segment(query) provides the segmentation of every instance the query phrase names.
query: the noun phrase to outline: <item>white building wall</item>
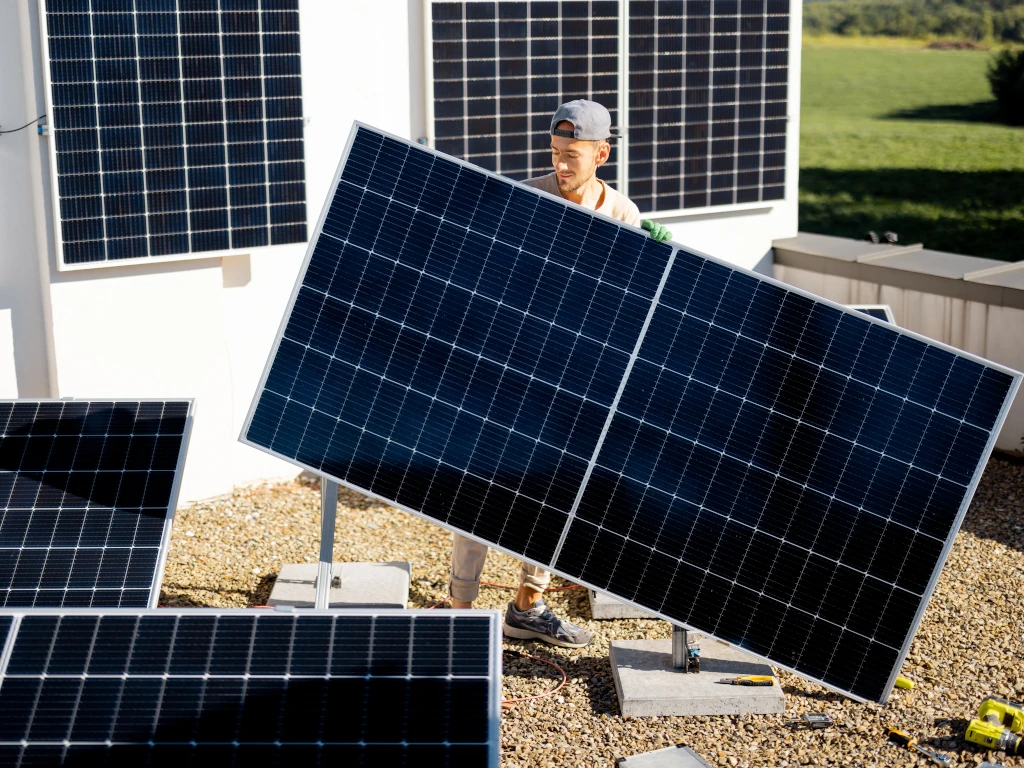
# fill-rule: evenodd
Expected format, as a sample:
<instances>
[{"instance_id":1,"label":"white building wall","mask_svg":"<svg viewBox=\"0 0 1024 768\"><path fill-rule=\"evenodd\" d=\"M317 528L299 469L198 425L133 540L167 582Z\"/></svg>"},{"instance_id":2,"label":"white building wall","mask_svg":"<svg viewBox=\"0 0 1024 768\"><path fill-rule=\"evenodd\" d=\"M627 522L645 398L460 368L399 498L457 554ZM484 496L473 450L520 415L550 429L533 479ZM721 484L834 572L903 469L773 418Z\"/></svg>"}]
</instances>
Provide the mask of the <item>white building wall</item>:
<instances>
[{"instance_id":1,"label":"white building wall","mask_svg":"<svg viewBox=\"0 0 1024 768\"><path fill-rule=\"evenodd\" d=\"M180 497L183 502L225 493L236 485L263 478L293 476L296 468L236 442L305 252L305 245L283 246L250 255L62 272L56 270L48 140L30 130L0 138L0 311L10 315L10 356L4 358L4 326L0 321L0 367L13 356L15 371L0 372L0 392L14 380L20 397L196 397L196 416ZM310 229L315 224L354 119L413 140L425 136L423 0L302 0L300 20L304 94L307 195ZM786 201L756 210L706 214L667 221L678 242L751 268L769 252L772 240L796 235L799 49L796 45L791 63L789 168ZM0 126L18 125L45 111L37 0L0 3ZM794 7L794 40L799 40L799 14Z\"/></svg>"}]
</instances>

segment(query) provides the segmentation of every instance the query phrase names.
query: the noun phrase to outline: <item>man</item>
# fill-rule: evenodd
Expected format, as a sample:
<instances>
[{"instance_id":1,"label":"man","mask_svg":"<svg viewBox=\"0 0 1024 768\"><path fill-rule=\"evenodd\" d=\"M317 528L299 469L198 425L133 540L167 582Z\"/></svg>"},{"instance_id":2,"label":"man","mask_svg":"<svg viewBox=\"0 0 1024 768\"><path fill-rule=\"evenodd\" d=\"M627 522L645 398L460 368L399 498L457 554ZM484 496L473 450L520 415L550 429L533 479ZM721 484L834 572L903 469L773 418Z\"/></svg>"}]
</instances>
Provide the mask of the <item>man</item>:
<instances>
[{"instance_id":1,"label":"man","mask_svg":"<svg viewBox=\"0 0 1024 768\"><path fill-rule=\"evenodd\" d=\"M655 221L641 219L637 206L597 177L596 170L608 160L610 154L611 124L610 114L605 107L593 101L575 100L560 106L551 120L551 146L553 173L525 181L526 184L634 226L643 226L655 240L663 241L671 238L671 233ZM591 632L556 616L546 605L542 595L550 580L550 572L524 562L521 567L518 592L507 608L503 630L506 636L521 639L538 639L558 646L577 648L586 646L592 639ZM449 591L453 608L470 608L479 591L480 578L488 550L488 546L454 533Z\"/></svg>"}]
</instances>

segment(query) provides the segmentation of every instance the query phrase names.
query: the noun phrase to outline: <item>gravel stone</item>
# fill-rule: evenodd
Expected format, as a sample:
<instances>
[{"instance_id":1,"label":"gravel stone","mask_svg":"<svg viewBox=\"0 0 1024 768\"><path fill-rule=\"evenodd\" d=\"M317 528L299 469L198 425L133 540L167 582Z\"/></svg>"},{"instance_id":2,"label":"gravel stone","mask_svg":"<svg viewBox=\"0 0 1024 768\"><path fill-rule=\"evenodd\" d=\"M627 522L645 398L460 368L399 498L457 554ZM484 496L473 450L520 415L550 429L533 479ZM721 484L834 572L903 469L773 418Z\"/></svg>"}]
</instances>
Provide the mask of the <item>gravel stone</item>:
<instances>
[{"instance_id":1,"label":"gravel stone","mask_svg":"<svg viewBox=\"0 0 1024 768\"><path fill-rule=\"evenodd\" d=\"M952 756L956 766L976 766L985 760L1008 766L1024 766L1024 757L984 751L961 740L967 722L987 695L1024 701L1024 610L1024 461L996 456L989 463L901 672L916 683L914 690L894 690L886 706L860 704L786 672L777 672L786 696L786 714L761 716L636 718L620 716L608 656L609 640L671 637L669 623L653 620L591 621L585 589L548 593L548 602L557 613L595 632L595 641L585 649L563 649L527 641L507 641L505 646L554 661L565 669L569 682L555 696L519 703L502 717L502 765L506 768L613 766L616 759L684 742L713 765L741 768L786 768L803 765L872 768L931 765L906 750L885 742L888 725L931 740L932 746ZM319 542L319 488L303 476L297 481L240 488L230 495L182 507L177 512L161 597L162 606L248 607L264 604L282 564L317 561ZM334 553L336 561L407 560L413 565L409 607L429 607L445 599L451 534L436 525L350 491L340 491ZM561 678L553 668L533 660L505 657L503 688L506 698L536 695L553 688ZM519 568L514 558L492 551L483 580L515 585ZM787 728L786 722L808 712L828 712L837 722L832 728L816 731ZM484 587L477 606L504 609L511 591Z\"/></svg>"}]
</instances>

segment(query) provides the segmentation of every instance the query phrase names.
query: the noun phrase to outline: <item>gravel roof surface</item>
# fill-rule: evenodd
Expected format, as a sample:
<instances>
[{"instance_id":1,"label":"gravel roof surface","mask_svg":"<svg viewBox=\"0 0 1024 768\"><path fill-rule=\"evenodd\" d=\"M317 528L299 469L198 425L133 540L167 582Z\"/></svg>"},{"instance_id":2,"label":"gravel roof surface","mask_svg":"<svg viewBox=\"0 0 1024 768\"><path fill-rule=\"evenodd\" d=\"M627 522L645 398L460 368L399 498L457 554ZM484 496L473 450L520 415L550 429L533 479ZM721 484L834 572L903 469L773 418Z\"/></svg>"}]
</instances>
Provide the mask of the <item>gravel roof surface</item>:
<instances>
[{"instance_id":1,"label":"gravel roof surface","mask_svg":"<svg viewBox=\"0 0 1024 768\"><path fill-rule=\"evenodd\" d=\"M502 720L502 765L507 768L533 766L612 766L615 760L684 741L713 765L772 768L801 765L882 767L931 764L886 741L889 725L931 739L934 746L952 756L956 765L976 765L986 759L1009 766L1024 766L1024 758L988 753L962 742L963 729L982 699L990 695L1024 701L1024 464L997 457L990 462L901 672L917 683L913 690L895 690L886 707L860 704L782 671L778 675L786 695L786 714L770 716L629 718L620 716L608 658L610 639L670 638L670 624L652 620L591 621L585 589L549 593L548 602L556 612L595 631L597 637L588 648L573 651L535 643L506 640L506 646L553 660L564 668L570 680L558 695L516 705ZM264 603L281 564L317 561L320 491L300 481L242 489L226 497L182 507L177 513L162 593L164 606L246 607ZM442 528L344 489L340 496L334 554L337 561L408 560L412 565L411 607L428 607L445 598L451 535ZM552 688L559 678L554 669L533 660L505 658L504 696L533 695ZM516 584L518 569L515 559L492 551L483 579L506 584ZM821 732L786 728L788 720L816 710L831 714L837 725ZM505 608L510 591L484 587L478 607Z\"/></svg>"}]
</instances>

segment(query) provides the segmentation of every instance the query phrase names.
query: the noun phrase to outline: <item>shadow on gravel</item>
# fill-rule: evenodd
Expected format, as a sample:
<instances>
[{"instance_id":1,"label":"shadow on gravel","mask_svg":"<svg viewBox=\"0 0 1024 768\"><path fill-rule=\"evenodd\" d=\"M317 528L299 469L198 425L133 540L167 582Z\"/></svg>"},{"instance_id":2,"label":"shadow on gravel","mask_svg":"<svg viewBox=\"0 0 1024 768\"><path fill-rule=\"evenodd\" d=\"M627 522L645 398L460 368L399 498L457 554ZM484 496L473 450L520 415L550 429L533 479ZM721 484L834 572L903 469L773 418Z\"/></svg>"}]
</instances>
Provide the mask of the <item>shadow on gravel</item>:
<instances>
[{"instance_id":1,"label":"shadow on gravel","mask_svg":"<svg viewBox=\"0 0 1024 768\"><path fill-rule=\"evenodd\" d=\"M783 685L782 689L785 694L799 697L803 699L824 702L841 702L849 700L845 696L828 690L808 691L793 686Z\"/></svg>"},{"instance_id":2,"label":"shadow on gravel","mask_svg":"<svg viewBox=\"0 0 1024 768\"><path fill-rule=\"evenodd\" d=\"M1024 552L1024 457L1004 454L992 455L987 465L961 529L979 538L991 540L1005 546Z\"/></svg>"},{"instance_id":3,"label":"shadow on gravel","mask_svg":"<svg viewBox=\"0 0 1024 768\"><path fill-rule=\"evenodd\" d=\"M582 684L585 685L593 714L598 716L605 714L612 716L620 716L620 710L609 656L599 657L589 657L580 661L578 672Z\"/></svg>"},{"instance_id":4,"label":"shadow on gravel","mask_svg":"<svg viewBox=\"0 0 1024 768\"><path fill-rule=\"evenodd\" d=\"M246 597L248 608L265 605L276 579L276 574L271 574L263 577L253 590L248 590L233 588L214 588L202 586L192 586L170 583L163 583L161 590L159 604L163 607L223 607L215 603L198 600L191 593L208 593L212 595L238 595Z\"/></svg>"}]
</instances>

